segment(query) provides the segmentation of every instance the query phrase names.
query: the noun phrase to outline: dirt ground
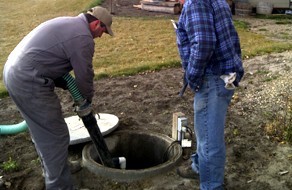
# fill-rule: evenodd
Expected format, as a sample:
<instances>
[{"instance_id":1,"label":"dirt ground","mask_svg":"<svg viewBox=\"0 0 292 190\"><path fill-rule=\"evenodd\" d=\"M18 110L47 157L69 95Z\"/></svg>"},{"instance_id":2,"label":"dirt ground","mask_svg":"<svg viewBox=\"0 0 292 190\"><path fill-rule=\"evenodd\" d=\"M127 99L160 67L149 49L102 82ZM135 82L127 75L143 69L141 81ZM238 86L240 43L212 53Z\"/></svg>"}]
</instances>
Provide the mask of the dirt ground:
<instances>
[{"instance_id":1,"label":"dirt ground","mask_svg":"<svg viewBox=\"0 0 292 190\"><path fill-rule=\"evenodd\" d=\"M226 189L231 190L287 190L292 189L292 147L267 131L269 124L267 116L272 115L276 118L285 115L288 106L286 101L292 99L291 69L292 65L292 51L266 55L244 60L245 75L234 96L228 112L226 127L226 134L227 156L225 183ZM181 99L177 94L182 86L182 70L178 67L155 72L146 72L134 76L103 79L95 82L96 91L93 101L96 112L109 113L118 116L120 121L117 130L129 129L155 132L171 136L172 120L172 114L176 112L183 112L189 120L189 127L193 127L193 110L192 106L193 95L189 89ZM35 149L28 133L27 132L14 135L0 136L0 163L7 161L11 158L19 163L19 170L12 172L5 172L0 168L0 189L22 190L44 190L44 181ZM81 189L106 190L119 189L138 190L136 189L152 190L199 189L199 180L183 179L176 174L175 168L165 173L145 179L132 182L118 182L95 175L84 168L73 175L76 185ZM243 19L251 24L251 30L255 32L266 31L265 35L276 40L281 40L276 31L282 26L282 31L291 32L291 25L276 25L274 21L268 20L259 20L252 18L235 17L235 19ZM139 4L138 0L131 1L127 0L114 0L113 3L115 16L158 16L173 17L173 15L149 12L133 8L133 4ZM0 100L0 124L14 124L23 121L12 100L8 97ZM73 111L71 98L67 91L57 90L63 107L64 117L75 115ZM69 146L70 160L80 160L84 144ZM188 162L184 158L179 165L184 165ZM109 1L106 1L103 6L109 8ZM269 30L260 30L264 27L269 27Z\"/></svg>"}]
</instances>

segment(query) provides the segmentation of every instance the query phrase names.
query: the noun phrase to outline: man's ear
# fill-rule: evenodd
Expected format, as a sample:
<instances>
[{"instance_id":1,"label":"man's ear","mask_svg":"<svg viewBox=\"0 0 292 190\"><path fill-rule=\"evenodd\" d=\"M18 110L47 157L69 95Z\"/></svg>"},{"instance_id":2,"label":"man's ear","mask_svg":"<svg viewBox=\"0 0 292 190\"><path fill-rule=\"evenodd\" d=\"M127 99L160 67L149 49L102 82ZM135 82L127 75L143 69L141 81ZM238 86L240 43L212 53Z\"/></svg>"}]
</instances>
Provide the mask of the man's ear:
<instances>
[{"instance_id":1,"label":"man's ear","mask_svg":"<svg viewBox=\"0 0 292 190\"><path fill-rule=\"evenodd\" d=\"M96 21L92 21L89 25L90 25L90 29L93 31L96 29L99 24L100 21L98 20L94 20Z\"/></svg>"},{"instance_id":2,"label":"man's ear","mask_svg":"<svg viewBox=\"0 0 292 190\"><path fill-rule=\"evenodd\" d=\"M99 25L100 21L99 20L95 20L94 22L93 20L95 28Z\"/></svg>"}]
</instances>

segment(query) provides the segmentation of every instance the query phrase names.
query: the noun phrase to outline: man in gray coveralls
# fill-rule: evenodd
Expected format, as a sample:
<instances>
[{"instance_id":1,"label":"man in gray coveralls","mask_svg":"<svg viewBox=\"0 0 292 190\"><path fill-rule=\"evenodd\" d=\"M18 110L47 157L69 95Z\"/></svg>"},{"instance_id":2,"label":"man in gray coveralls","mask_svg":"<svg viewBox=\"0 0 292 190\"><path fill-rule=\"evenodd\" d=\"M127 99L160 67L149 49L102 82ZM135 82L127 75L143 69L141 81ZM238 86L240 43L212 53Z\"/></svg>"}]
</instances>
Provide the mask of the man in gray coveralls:
<instances>
[{"instance_id":1,"label":"man in gray coveralls","mask_svg":"<svg viewBox=\"0 0 292 190\"><path fill-rule=\"evenodd\" d=\"M112 36L114 35L111 29L112 17L108 11L101 7L94 7L85 14L81 14L75 17L59 17L45 22L41 24L29 33L17 46L10 54L5 65L3 75L5 84L10 96L16 104L28 125L31 136L42 162L47 190L68 189L73 189L73 184L71 177L70 169L67 163L69 140L70 140L68 129L63 117L60 102L54 91L54 87L62 87L56 81L64 75L73 70L75 75L76 82L79 89L84 98L91 102L94 90L93 85L94 72L92 68L92 62L94 51L94 38L101 37L104 32Z\"/></svg>"}]
</instances>

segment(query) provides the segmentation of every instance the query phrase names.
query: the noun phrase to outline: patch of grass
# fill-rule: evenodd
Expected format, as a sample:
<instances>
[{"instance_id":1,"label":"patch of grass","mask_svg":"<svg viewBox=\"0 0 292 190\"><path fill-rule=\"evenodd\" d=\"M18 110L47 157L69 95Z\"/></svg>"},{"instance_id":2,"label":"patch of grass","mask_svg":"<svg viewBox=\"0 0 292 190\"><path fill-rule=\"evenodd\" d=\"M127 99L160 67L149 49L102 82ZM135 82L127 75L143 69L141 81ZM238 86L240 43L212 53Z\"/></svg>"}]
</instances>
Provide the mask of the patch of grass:
<instances>
[{"instance_id":1,"label":"patch of grass","mask_svg":"<svg viewBox=\"0 0 292 190\"><path fill-rule=\"evenodd\" d=\"M4 85L5 84L1 85L0 86L0 98L3 98L8 96L9 95ZM0 84L1 84L1 83L0 82Z\"/></svg>"},{"instance_id":2,"label":"patch of grass","mask_svg":"<svg viewBox=\"0 0 292 190\"><path fill-rule=\"evenodd\" d=\"M279 21L275 22L276 24L281 25L292 24L292 21L290 20L282 20L284 21Z\"/></svg>"},{"instance_id":3,"label":"patch of grass","mask_svg":"<svg viewBox=\"0 0 292 190\"><path fill-rule=\"evenodd\" d=\"M286 113L284 117L284 138L288 143L292 144L292 97L290 96L287 97L287 102Z\"/></svg>"},{"instance_id":4,"label":"patch of grass","mask_svg":"<svg viewBox=\"0 0 292 190\"><path fill-rule=\"evenodd\" d=\"M249 31L238 29L239 34L241 43L242 51L243 58L250 58L255 56L262 55L270 53L277 53L292 49L292 44L290 43L279 42L270 40L268 40L265 36L249 32Z\"/></svg>"},{"instance_id":5,"label":"patch of grass","mask_svg":"<svg viewBox=\"0 0 292 190\"><path fill-rule=\"evenodd\" d=\"M287 39L292 39L292 36L288 33L284 32L280 32L280 35L282 39L286 39L289 40Z\"/></svg>"},{"instance_id":6,"label":"patch of grass","mask_svg":"<svg viewBox=\"0 0 292 190\"><path fill-rule=\"evenodd\" d=\"M272 140L279 142L283 142L284 140L284 128L280 127L282 122L281 122L280 118L277 118L277 119L270 121L269 122L265 124L265 129L267 134L271 139L272 137Z\"/></svg>"},{"instance_id":7,"label":"patch of grass","mask_svg":"<svg viewBox=\"0 0 292 190\"><path fill-rule=\"evenodd\" d=\"M279 75L275 74L269 74L272 73L268 70L257 70L255 73L255 74L263 76L261 78L263 79L260 81L265 82L269 82L275 80L280 77Z\"/></svg>"},{"instance_id":8,"label":"patch of grass","mask_svg":"<svg viewBox=\"0 0 292 190\"><path fill-rule=\"evenodd\" d=\"M3 163L2 165L3 171L7 172L16 171L19 169L19 165L14 159L13 161L11 157L9 157L9 160L4 162Z\"/></svg>"},{"instance_id":9,"label":"patch of grass","mask_svg":"<svg viewBox=\"0 0 292 190\"><path fill-rule=\"evenodd\" d=\"M40 157L35 158L37 159L31 160L32 165L33 164L40 164L41 162Z\"/></svg>"},{"instance_id":10,"label":"patch of grass","mask_svg":"<svg viewBox=\"0 0 292 190\"><path fill-rule=\"evenodd\" d=\"M265 82L269 82L277 79L278 78L280 77L278 76L272 75L274 76L268 76L262 81Z\"/></svg>"},{"instance_id":11,"label":"patch of grass","mask_svg":"<svg viewBox=\"0 0 292 190\"><path fill-rule=\"evenodd\" d=\"M292 121L290 118L290 123L286 126L284 134L285 139L288 143L292 144Z\"/></svg>"},{"instance_id":12,"label":"patch of grass","mask_svg":"<svg viewBox=\"0 0 292 190\"><path fill-rule=\"evenodd\" d=\"M292 19L292 15L286 15L282 14L284 15L279 15L275 14L267 15L257 14L255 17L259 19L265 19L280 20L290 20Z\"/></svg>"},{"instance_id":13,"label":"patch of grass","mask_svg":"<svg viewBox=\"0 0 292 190\"><path fill-rule=\"evenodd\" d=\"M101 5L103 1L104 0L92 0L91 3L90 2L88 6L86 6L86 10L87 10L92 7L99 5Z\"/></svg>"},{"instance_id":14,"label":"patch of grass","mask_svg":"<svg viewBox=\"0 0 292 190\"><path fill-rule=\"evenodd\" d=\"M249 23L244 21L234 20L234 24L237 29L246 30L248 30L250 28L250 24Z\"/></svg>"},{"instance_id":15,"label":"patch of grass","mask_svg":"<svg viewBox=\"0 0 292 190\"><path fill-rule=\"evenodd\" d=\"M277 113L268 114L268 121L265 126L265 129L268 135L273 139L279 142L286 142L290 144L292 144L292 97L288 95L287 96L286 106L283 111L275 112Z\"/></svg>"},{"instance_id":16,"label":"patch of grass","mask_svg":"<svg viewBox=\"0 0 292 190\"><path fill-rule=\"evenodd\" d=\"M292 24L292 15L277 15L273 14L271 15L256 15L256 18L261 19L267 19L276 20L276 22L275 23L280 25L291 24Z\"/></svg>"},{"instance_id":17,"label":"patch of grass","mask_svg":"<svg viewBox=\"0 0 292 190\"><path fill-rule=\"evenodd\" d=\"M104 78L106 78L110 77L109 74L102 72L98 74L95 74L94 78L97 80Z\"/></svg>"},{"instance_id":18,"label":"patch of grass","mask_svg":"<svg viewBox=\"0 0 292 190\"><path fill-rule=\"evenodd\" d=\"M110 76L129 76L135 74L144 72L149 71L158 71L165 68L177 67L181 67L181 63L178 61L168 61L170 62L165 62L165 64L160 64L152 63L154 64L149 63L146 65L134 66L130 66L127 68L121 69L116 72L115 72Z\"/></svg>"},{"instance_id":19,"label":"patch of grass","mask_svg":"<svg viewBox=\"0 0 292 190\"><path fill-rule=\"evenodd\" d=\"M260 28L262 29L259 29L259 31L266 31L268 30L264 28Z\"/></svg>"},{"instance_id":20,"label":"patch of grass","mask_svg":"<svg viewBox=\"0 0 292 190\"><path fill-rule=\"evenodd\" d=\"M267 70L257 70L255 74L264 75L268 74L269 73L271 72Z\"/></svg>"}]
</instances>

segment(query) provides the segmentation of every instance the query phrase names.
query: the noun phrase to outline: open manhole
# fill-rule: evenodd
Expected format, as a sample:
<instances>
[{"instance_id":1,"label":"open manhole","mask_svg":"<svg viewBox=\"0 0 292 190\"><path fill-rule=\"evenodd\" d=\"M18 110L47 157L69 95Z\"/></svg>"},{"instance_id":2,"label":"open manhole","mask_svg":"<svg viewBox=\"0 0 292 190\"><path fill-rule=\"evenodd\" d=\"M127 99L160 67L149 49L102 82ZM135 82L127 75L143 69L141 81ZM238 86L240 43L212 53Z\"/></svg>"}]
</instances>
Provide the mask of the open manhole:
<instances>
[{"instance_id":1,"label":"open manhole","mask_svg":"<svg viewBox=\"0 0 292 190\"><path fill-rule=\"evenodd\" d=\"M133 131L123 130L125 131L118 131L105 138L105 140L112 157L126 157L126 169L117 169L106 167L100 164L96 150L93 144L87 144L82 151L82 158L83 166L93 173L104 177L118 181L127 181L127 182L153 176L170 170L180 161L182 154L182 150L181 146L168 136L161 134L149 132Z\"/></svg>"}]
</instances>

